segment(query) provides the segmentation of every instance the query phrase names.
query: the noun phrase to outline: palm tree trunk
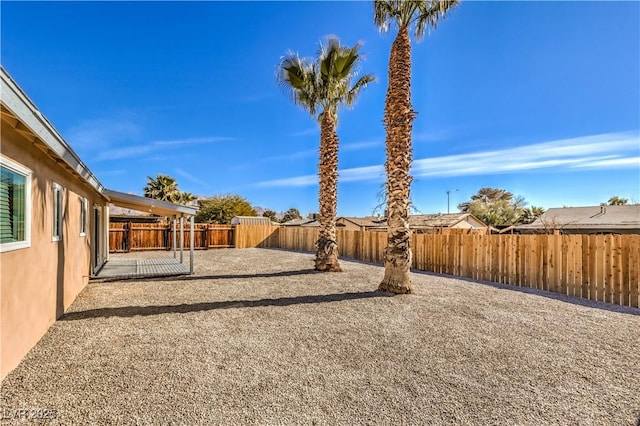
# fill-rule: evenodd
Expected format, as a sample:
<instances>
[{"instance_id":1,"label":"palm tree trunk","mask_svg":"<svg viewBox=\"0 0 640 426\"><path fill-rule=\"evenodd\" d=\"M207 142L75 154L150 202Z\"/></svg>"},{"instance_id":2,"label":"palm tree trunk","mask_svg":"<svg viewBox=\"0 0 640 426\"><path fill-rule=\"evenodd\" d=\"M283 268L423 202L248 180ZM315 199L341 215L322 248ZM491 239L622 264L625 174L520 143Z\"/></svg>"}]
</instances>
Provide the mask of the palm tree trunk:
<instances>
[{"instance_id":1,"label":"palm tree trunk","mask_svg":"<svg viewBox=\"0 0 640 426\"><path fill-rule=\"evenodd\" d=\"M338 175L338 138L335 128L335 121L329 112L325 111L321 117L320 154L318 169L319 169L319 193L320 215L320 232L317 244L316 262L315 269L319 271L332 272L342 272L338 260L338 248L336 240L337 183Z\"/></svg>"},{"instance_id":2,"label":"palm tree trunk","mask_svg":"<svg viewBox=\"0 0 640 426\"><path fill-rule=\"evenodd\" d=\"M385 274L379 286L380 291L399 293L411 293L410 269L412 256L410 244L411 240L411 232L408 224L411 177L410 170L412 159L411 134L415 113L412 108L410 84L411 76L411 44L407 27L401 27L392 46L389 67L389 81L385 104L385 117L387 158L385 166L387 177L387 197L388 245L384 252Z\"/></svg>"}]
</instances>

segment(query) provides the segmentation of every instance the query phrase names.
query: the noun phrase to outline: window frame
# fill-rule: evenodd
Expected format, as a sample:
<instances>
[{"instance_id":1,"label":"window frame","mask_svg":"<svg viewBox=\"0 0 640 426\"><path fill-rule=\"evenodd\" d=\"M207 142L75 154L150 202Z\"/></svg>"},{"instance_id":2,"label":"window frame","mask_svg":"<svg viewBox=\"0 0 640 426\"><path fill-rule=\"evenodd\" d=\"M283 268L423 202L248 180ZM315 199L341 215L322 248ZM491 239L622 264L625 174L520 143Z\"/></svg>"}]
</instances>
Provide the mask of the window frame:
<instances>
[{"instance_id":1,"label":"window frame","mask_svg":"<svg viewBox=\"0 0 640 426\"><path fill-rule=\"evenodd\" d=\"M88 217L88 201L85 197L80 197L80 230L79 237L86 237L87 231L88 225L87 227Z\"/></svg>"},{"instance_id":2,"label":"window frame","mask_svg":"<svg viewBox=\"0 0 640 426\"><path fill-rule=\"evenodd\" d=\"M0 253L31 247L31 224L32 220L31 216L32 202L31 194L32 186L32 170L4 156L0 156L0 165L9 170L24 177L25 179L25 200L24 239L25 240L5 243L0 243Z\"/></svg>"},{"instance_id":3,"label":"window frame","mask_svg":"<svg viewBox=\"0 0 640 426\"><path fill-rule=\"evenodd\" d=\"M53 181L53 199L52 236L52 242L57 242L63 240L63 229L64 197L64 188L59 184ZM58 197L60 198L60 202L58 204ZM56 230L58 231L56 234Z\"/></svg>"}]
</instances>

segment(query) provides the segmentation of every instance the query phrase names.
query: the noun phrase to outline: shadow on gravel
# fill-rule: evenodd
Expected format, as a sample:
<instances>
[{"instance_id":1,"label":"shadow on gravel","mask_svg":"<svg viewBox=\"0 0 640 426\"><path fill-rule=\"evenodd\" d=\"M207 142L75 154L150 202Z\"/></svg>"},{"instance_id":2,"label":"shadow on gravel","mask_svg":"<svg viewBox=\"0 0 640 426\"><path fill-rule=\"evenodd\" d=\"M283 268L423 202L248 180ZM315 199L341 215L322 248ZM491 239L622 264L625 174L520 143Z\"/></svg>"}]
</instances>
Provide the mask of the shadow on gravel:
<instances>
[{"instance_id":1,"label":"shadow on gravel","mask_svg":"<svg viewBox=\"0 0 640 426\"><path fill-rule=\"evenodd\" d=\"M393 297L393 294L374 291L357 293L344 293L321 295L302 296L271 299L228 301L208 302L189 304L152 306L131 306L94 309L67 313L59 320L66 321L81 320L95 318L124 317L145 316L176 313L176 314L226 309L262 307L275 306L280 307L303 304L314 304L383 297Z\"/></svg>"},{"instance_id":2,"label":"shadow on gravel","mask_svg":"<svg viewBox=\"0 0 640 426\"><path fill-rule=\"evenodd\" d=\"M183 281L214 280L217 279L221 280L228 279L242 279L263 278L280 277L305 275L321 273L310 268L307 269L287 271L283 271L268 273L242 274L243 273L235 274L203 275L189 275L165 277L132 277L127 279L121 278L113 281L146 281L163 282L172 281L170 282Z\"/></svg>"},{"instance_id":3,"label":"shadow on gravel","mask_svg":"<svg viewBox=\"0 0 640 426\"><path fill-rule=\"evenodd\" d=\"M512 291L539 296L571 304L613 312L631 315L640 316L640 309L631 307L576 297L548 291L527 287L523 287L486 281L475 280L470 278L443 274L438 274L426 271L417 270L411 269L412 273L437 277L444 277L471 283L483 285L499 289Z\"/></svg>"}]
</instances>

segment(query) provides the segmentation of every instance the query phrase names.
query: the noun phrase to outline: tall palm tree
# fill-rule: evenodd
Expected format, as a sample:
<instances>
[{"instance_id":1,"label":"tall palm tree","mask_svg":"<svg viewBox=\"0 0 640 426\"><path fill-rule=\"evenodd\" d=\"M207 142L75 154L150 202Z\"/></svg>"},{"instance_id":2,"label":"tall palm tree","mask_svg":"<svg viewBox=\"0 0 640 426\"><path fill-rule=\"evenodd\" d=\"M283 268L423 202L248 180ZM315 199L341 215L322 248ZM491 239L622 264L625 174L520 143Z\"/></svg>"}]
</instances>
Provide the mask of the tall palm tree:
<instances>
[{"instance_id":1,"label":"tall palm tree","mask_svg":"<svg viewBox=\"0 0 640 426\"><path fill-rule=\"evenodd\" d=\"M364 58L359 52L361 46L360 42L351 48L341 46L338 37L327 37L326 45L321 43L318 57L315 62L291 52L284 57L278 67L278 81L290 94L294 103L300 106L318 120L320 128L320 140L318 172L319 181L320 232L316 250L315 269L319 271L337 272L341 271L338 259L338 249L336 238L337 185L338 173L338 136L336 132L338 107L343 106L352 107L362 89L375 80L374 76L370 74L363 75L355 81L357 74L357 66Z\"/></svg>"},{"instance_id":2,"label":"tall palm tree","mask_svg":"<svg viewBox=\"0 0 640 426\"><path fill-rule=\"evenodd\" d=\"M421 38L428 27L435 28L439 20L449 9L457 4L459 0L425 0L421 1L401 0L374 0L374 22L381 31L387 31L392 23L399 29L392 45L389 63L388 86L385 102L384 122L386 130L386 161L385 166L387 177L388 245L384 252L385 272L383 280L379 286L379 290L396 293L411 293L410 271L411 261L411 250L410 245L411 235L408 223L410 196L412 152L411 141L412 122L416 116L411 103L411 41L409 35L409 28L414 26L416 38Z\"/></svg>"},{"instance_id":3,"label":"tall palm tree","mask_svg":"<svg viewBox=\"0 0 640 426\"><path fill-rule=\"evenodd\" d=\"M149 176L147 177L148 181L144 188L144 196L150 198L176 203L180 201L181 194L178 188L178 185L174 178L167 175L157 174L155 179Z\"/></svg>"}]
</instances>

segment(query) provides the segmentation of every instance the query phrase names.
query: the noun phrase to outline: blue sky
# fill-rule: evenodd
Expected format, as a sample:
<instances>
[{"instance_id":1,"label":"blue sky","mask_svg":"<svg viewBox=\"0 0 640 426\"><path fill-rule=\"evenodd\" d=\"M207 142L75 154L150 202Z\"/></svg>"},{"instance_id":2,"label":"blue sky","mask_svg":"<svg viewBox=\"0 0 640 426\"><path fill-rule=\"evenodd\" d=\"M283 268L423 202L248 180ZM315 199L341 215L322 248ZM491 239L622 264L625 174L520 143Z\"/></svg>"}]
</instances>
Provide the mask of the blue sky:
<instances>
[{"instance_id":1,"label":"blue sky","mask_svg":"<svg viewBox=\"0 0 640 426\"><path fill-rule=\"evenodd\" d=\"M372 2L1 2L1 63L107 188L140 194L148 176L162 173L176 177L182 190L201 195L240 193L255 205L282 211L294 206L304 214L317 210L317 152L319 137L316 121L294 104L274 81L278 61L289 49L313 57L322 38L333 33L350 46L361 40L366 58L360 71L375 74L379 80L362 93L354 109L339 111L340 156L339 215L369 215L378 203L377 194L384 179L384 129L382 124L388 57L394 33L380 34L372 23ZM640 203L640 2L494 2L466 1L450 13L431 34L413 45L413 104L418 113L414 126L414 181L411 199L422 213L447 212L447 190L451 190L451 210L484 186L500 187L522 196L531 204L544 207L596 205L615 194Z\"/></svg>"}]
</instances>

